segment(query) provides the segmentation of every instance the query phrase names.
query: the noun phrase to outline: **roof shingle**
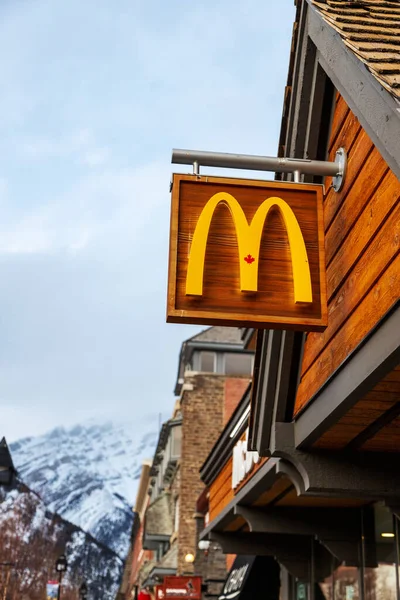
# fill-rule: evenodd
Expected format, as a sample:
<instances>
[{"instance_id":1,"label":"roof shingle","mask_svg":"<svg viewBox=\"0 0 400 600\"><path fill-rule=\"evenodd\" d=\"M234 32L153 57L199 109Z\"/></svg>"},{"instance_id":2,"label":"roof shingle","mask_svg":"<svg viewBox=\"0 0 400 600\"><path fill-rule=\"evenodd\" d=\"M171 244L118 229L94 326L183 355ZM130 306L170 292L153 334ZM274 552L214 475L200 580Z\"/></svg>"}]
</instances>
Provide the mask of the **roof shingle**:
<instances>
[{"instance_id":1,"label":"roof shingle","mask_svg":"<svg viewBox=\"0 0 400 600\"><path fill-rule=\"evenodd\" d=\"M381 0L324 0L310 0L327 23L340 34L345 44L366 66L372 74L384 88L396 98L400 100L400 2Z\"/></svg>"}]
</instances>

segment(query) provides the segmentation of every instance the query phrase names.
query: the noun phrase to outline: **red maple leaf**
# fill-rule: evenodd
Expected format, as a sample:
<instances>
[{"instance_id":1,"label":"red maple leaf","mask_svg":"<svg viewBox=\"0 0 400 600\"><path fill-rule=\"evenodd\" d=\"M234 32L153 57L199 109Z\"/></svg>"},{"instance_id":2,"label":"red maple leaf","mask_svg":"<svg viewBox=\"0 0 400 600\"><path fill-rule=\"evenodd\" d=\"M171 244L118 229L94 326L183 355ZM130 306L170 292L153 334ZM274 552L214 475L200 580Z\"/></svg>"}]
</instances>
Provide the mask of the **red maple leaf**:
<instances>
[{"instance_id":1,"label":"red maple leaf","mask_svg":"<svg viewBox=\"0 0 400 600\"><path fill-rule=\"evenodd\" d=\"M244 259L248 264L252 264L255 260L254 256L253 258L249 253Z\"/></svg>"}]
</instances>

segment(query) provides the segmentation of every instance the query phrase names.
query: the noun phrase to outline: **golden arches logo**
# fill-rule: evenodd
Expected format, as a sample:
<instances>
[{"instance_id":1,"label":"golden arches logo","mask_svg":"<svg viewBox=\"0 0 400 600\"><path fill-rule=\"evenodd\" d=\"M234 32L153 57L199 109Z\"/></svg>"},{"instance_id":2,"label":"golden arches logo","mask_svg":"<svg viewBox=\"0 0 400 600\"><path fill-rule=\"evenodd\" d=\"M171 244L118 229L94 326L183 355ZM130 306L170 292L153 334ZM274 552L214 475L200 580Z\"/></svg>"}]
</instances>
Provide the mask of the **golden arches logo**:
<instances>
[{"instance_id":1,"label":"golden arches logo","mask_svg":"<svg viewBox=\"0 0 400 600\"><path fill-rule=\"evenodd\" d=\"M311 277L307 253L302 233L295 214L288 204L280 198L274 197L265 200L258 208L250 224L239 202L230 194L226 192L221 192L212 196L203 209L196 225L192 241L188 264L186 283L186 295L202 296L203 292L203 286L204 264L209 231L215 210L221 202L229 208L235 227L238 247L240 271L240 289L244 292L256 292L258 288L258 278L259 256L263 228L269 212L274 207L278 208L284 221L288 237L291 255L294 286L294 298L296 303L312 303L312 294Z\"/></svg>"}]
</instances>

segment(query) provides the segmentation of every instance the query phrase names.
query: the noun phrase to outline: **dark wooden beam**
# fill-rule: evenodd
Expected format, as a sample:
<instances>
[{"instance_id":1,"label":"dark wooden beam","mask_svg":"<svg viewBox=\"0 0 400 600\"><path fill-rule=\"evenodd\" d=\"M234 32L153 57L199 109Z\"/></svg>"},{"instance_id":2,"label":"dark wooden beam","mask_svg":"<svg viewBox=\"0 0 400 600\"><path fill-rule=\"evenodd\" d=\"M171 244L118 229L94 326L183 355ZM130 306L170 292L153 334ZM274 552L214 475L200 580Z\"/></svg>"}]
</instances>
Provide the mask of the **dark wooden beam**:
<instances>
[{"instance_id":1,"label":"dark wooden beam","mask_svg":"<svg viewBox=\"0 0 400 600\"><path fill-rule=\"evenodd\" d=\"M398 476L398 457L394 454L379 452L318 451L310 452L299 450L294 445L294 424L278 424L275 427L272 446L272 457L284 459L277 463L276 471L290 476L299 494L303 495L320 496L333 495L337 497L374 499L379 500L400 498L400 482Z\"/></svg>"},{"instance_id":2,"label":"dark wooden beam","mask_svg":"<svg viewBox=\"0 0 400 600\"><path fill-rule=\"evenodd\" d=\"M308 561L310 556L311 548L311 538L307 536L283 535L275 535L240 533L221 533L211 533L210 539L221 546L223 553L266 556L276 556L279 562L283 559L299 562Z\"/></svg>"},{"instance_id":3,"label":"dark wooden beam","mask_svg":"<svg viewBox=\"0 0 400 600\"><path fill-rule=\"evenodd\" d=\"M361 448L368 440L372 438L384 427L390 423L400 415L400 401L395 404L395 405L385 412L358 435L346 446L346 450L356 450Z\"/></svg>"},{"instance_id":4,"label":"dark wooden beam","mask_svg":"<svg viewBox=\"0 0 400 600\"><path fill-rule=\"evenodd\" d=\"M328 539L346 541L358 541L361 537L361 527L360 508L323 508L275 507L271 510L268 506L265 510L258 508L237 505L234 509L234 513L244 518L247 522L251 532L256 533L305 535L314 536L321 540Z\"/></svg>"}]
</instances>

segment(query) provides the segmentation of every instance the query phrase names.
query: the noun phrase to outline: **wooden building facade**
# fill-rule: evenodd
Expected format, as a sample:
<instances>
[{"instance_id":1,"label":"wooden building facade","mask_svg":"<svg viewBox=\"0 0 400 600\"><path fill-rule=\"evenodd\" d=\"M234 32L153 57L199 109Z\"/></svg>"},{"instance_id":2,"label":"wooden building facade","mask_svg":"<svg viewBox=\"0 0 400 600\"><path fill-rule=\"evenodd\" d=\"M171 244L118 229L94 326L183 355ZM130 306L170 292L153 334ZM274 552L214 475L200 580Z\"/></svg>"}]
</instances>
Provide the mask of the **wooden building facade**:
<instances>
[{"instance_id":1,"label":"wooden building facade","mask_svg":"<svg viewBox=\"0 0 400 600\"><path fill-rule=\"evenodd\" d=\"M227 554L271 557L281 566L281 598L301 600L400 600L399 556L400 474L398 464L400 441L400 2L381 0L298 0L287 88L285 94L279 155L332 161L338 148L345 148L348 160L344 186L336 193L329 178L304 177L304 182L323 183L328 315L326 331L306 334L291 331L259 330L252 390L241 402L200 472L209 492L208 518L202 537L219 543ZM265 588L252 595L253 600L268 598L268 572L275 578L271 562L265 562ZM240 592L244 580L237 585L235 597L248 599ZM269 596L277 599L276 585Z\"/></svg>"}]
</instances>

